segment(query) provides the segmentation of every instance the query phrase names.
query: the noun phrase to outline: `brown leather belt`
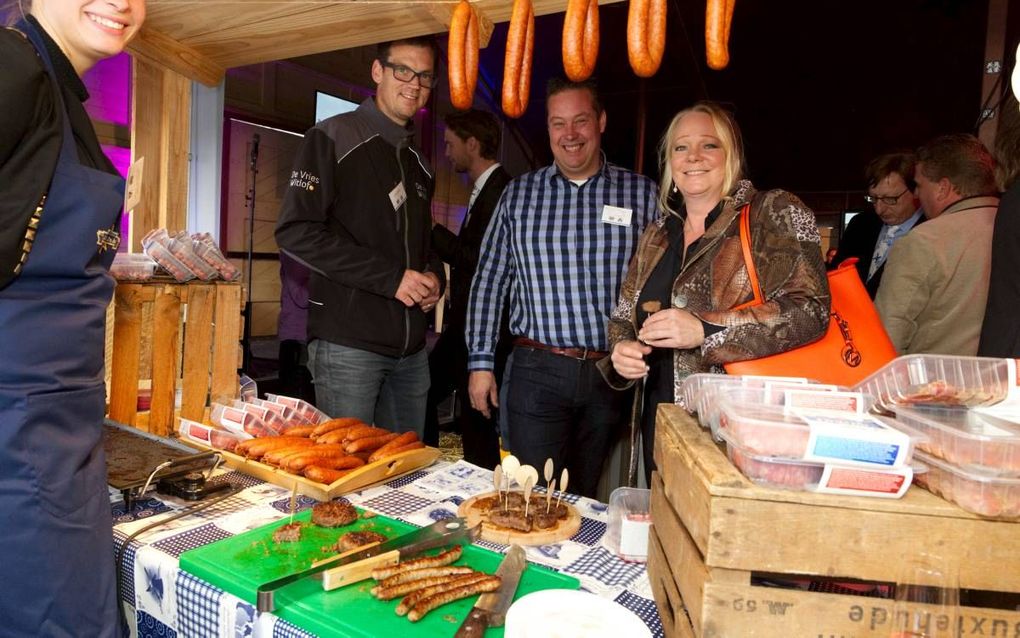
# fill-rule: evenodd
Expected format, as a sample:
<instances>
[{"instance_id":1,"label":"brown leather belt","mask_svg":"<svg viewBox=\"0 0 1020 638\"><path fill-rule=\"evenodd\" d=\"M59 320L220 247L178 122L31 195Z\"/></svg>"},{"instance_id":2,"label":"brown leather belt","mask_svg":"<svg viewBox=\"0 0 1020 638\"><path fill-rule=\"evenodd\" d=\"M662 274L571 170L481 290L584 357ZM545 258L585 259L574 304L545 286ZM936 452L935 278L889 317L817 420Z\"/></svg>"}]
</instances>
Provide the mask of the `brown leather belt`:
<instances>
[{"instance_id":1,"label":"brown leather belt","mask_svg":"<svg viewBox=\"0 0 1020 638\"><path fill-rule=\"evenodd\" d=\"M559 355L581 360L598 360L608 356L609 352L593 350L586 348L566 348L550 346L524 337L518 337L514 339L514 345L522 347L546 351Z\"/></svg>"}]
</instances>

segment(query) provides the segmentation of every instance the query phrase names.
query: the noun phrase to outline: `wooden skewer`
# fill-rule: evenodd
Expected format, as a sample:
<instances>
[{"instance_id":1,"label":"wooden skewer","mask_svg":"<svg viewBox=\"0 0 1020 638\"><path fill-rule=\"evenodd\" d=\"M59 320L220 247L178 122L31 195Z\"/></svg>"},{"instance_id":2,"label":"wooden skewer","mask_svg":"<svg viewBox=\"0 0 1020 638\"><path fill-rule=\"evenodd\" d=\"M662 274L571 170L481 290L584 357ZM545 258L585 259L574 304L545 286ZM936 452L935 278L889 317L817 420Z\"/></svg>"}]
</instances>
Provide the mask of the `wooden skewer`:
<instances>
[{"instance_id":1,"label":"wooden skewer","mask_svg":"<svg viewBox=\"0 0 1020 638\"><path fill-rule=\"evenodd\" d=\"M548 514L550 509L551 503L551 498L556 486L556 482L554 478L549 485L547 489L546 504L546 513Z\"/></svg>"},{"instance_id":2,"label":"wooden skewer","mask_svg":"<svg viewBox=\"0 0 1020 638\"><path fill-rule=\"evenodd\" d=\"M533 480L530 476L525 482L523 487L525 506L525 519L528 515L528 509L530 505L530 498L534 485Z\"/></svg>"},{"instance_id":3,"label":"wooden skewer","mask_svg":"<svg viewBox=\"0 0 1020 638\"><path fill-rule=\"evenodd\" d=\"M497 465L494 470L493 475L493 480L497 495L497 501L501 509L503 505L502 490L503 472L501 466Z\"/></svg>"},{"instance_id":4,"label":"wooden skewer","mask_svg":"<svg viewBox=\"0 0 1020 638\"><path fill-rule=\"evenodd\" d=\"M569 475L567 468L564 468L561 473L560 482L560 494L557 500L557 506L558 508L562 499L563 495L566 491L568 483Z\"/></svg>"},{"instance_id":5,"label":"wooden skewer","mask_svg":"<svg viewBox=\"0 0 1020 638\"><path fill-rule=\"evenodd\" d=\"M544 477L546 481L547 485L547 490L549 489L550 481L552 480L554 473L554 465L552 459L548 458L545 463L544 468Z\"/></svg>"}]
</instances>

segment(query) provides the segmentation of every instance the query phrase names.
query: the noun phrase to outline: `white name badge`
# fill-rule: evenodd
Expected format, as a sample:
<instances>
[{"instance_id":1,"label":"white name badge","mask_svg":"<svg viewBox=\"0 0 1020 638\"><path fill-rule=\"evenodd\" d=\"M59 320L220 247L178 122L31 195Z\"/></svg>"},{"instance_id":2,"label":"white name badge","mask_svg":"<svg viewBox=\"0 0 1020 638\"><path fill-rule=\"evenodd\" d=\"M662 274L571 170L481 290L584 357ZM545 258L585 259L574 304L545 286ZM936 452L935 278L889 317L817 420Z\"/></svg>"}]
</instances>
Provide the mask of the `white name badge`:
<instances>
[{"instance_id":1,"label":"white name badge","mask_svg":"<svg viewBox=\"0 0 1020 638\"><path fill-rule=\"evenodd\" d=\"M630 226L632 217L632 209L618 207L605 205L603 209L601 221L605 223L621 226Z\"/></svg>"},{"instance_id":2,"label":"white name badge","mask_svg":"<svg viewBox=\"0 0 1020 638\"><path fill-rule=\"evenodd\" d=\"M141 191L143 178L144 160L143 156L130 165L126 181L125 194L124 211L130 213L137 205L141 198Z\"/></svg>"},{"instance_id":3,"label":"white name badge","mask_svg":"<svg viewBox=\"0 0 1020 638\"><path fill-rule=\"evenodd\" d=\"M403 205L407 198L406 190L402 182L396 185L389 193L389 197L393 206L394 210L396 210Z\"/></svg>"}]
</instances>

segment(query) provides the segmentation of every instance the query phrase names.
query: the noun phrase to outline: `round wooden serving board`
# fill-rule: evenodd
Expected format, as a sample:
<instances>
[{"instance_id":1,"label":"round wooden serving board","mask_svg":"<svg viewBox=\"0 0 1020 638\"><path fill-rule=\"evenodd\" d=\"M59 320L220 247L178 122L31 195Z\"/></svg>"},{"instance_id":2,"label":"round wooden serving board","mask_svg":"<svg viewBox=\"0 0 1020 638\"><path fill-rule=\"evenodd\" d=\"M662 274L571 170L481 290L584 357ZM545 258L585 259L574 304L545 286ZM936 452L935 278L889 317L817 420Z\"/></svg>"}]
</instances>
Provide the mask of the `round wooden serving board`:
<instances>
[{"instance_id":1,"label":"round wooden serving board","mask_svg":"<svg viewBox=\"0 0 1020 638\"><path fill-rule=\"evenodd\" d=\"M495 492L477 495L463 502L458 509L458 515L465 518L470 526L479 521L482 522L481 538L490 542L508 545L515 544L532 546L549 544L568 539L578 531L581 523L581 517L577 510L569 503L562 501L568 512L567 518L559 521L555 527L544 529L535 529L531 532L527 533L490 524L485 515L474 505L478 500L497 496ZM553 505L557 501L554 496Z\"/></svg>"}]
</instances>

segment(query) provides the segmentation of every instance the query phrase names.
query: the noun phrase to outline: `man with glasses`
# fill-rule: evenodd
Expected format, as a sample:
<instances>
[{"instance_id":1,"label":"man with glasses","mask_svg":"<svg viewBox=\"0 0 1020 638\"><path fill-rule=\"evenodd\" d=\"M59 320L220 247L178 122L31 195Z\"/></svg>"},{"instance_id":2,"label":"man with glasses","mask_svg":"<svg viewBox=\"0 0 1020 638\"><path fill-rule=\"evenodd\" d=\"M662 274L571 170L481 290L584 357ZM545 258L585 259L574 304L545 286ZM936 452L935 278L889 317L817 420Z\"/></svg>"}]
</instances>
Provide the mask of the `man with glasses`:
<instances>
[{"instance_id":1,"label":"man with glasses","mask_svg":"<svg viewBox=\"0 0 1020 638\"><path fill-rule=\"evenodd\" d=\"M363 101L357 110L325 119L307 132L296 159L277 224L276 237L280 250L307 265L312 271L309 284L308 353L318 407L333 417L351 416L398 432L415 431L422 436L429 379L425 345L426 313L436 304L444 285L442 264L430 246L433 174L423 155L411 145L413 116L425 105L436 82L436 46L430 38L414 38L382 44L370 70L377 94Z\"/></svg>"},{"instance_id":2,"label":"man with glasses","mask_svg":"<svg viewBox=\"0 0 1020 638\"><path fill-rule=\"evenodd\" d=\"M837 254L833 261L837 265L849 257L858 257L856 266L861 279L873 300L877 293L889 252L893 245L924 219L913 192L914 188L915 156L911 153L892 153L879 156L871 161L866 168L865 175L868 190L865 198L874 208L875 214L865 213L856 215L849 223L841 238Z\"/></svg>"},{"instance_id":3,"label":"man with glasses","mask_svg":"<svg viewBox=\"0 0 1020 638\"><path fill-rule=\"evenodd\" d=\"M876 305L885 327L900 354L926 353L973 356L977 353L979 337L987 298L993 225L999 201L994 176L995 160L978 139L970 135L958 134L939 137L919 149L915 174L918 198L929 220L897 243L889 255L885 276L876 298Z\"/></svg>"}]
</instances>

